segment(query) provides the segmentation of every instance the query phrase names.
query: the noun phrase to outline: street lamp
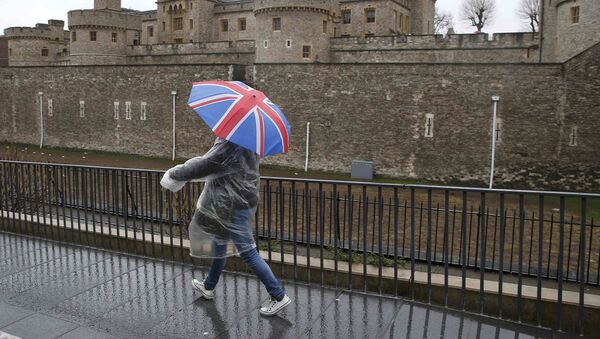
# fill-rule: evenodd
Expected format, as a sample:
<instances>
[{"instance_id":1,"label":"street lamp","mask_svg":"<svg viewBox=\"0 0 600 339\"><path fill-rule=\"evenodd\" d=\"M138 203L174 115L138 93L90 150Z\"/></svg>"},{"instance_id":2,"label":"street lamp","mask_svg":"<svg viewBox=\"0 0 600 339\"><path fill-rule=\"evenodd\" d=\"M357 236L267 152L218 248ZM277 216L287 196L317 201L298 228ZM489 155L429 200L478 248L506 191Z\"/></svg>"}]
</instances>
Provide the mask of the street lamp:
<instances>
[{"instance_id":1,"label":"street lamp","mask_svg":"<svg viewBox=\"0 0 600 339\"><path fill-rule=\"evenodd\" d=\"M43 146L44 138L44 125L43 106L43 101L42 103L43 97L43 92L38 92L38 93L40 108L40 150Z\"/></svg>"},{"instance_id":2,"label":"street lamp","mask_svg":"<svg viewBox=\"0 0 600 339\"><path fill-rule=\"evenodd\" d=\"M496 137L496 132L497 110L497 105L500 99L500 96L492 96L493 108L492 134L492 143L491 158L490 175L489 188L492 189L493 187L494 172L495 160Z\"/></svg>"},{"instance_id":3,"label":"street lamp","mask_svg":"<svg viewBox=\"0 0 600 339\"><path fill-rule=\"evenodd\" d=\"M173 162L175 160L176 152L176 103L177 91L173 90L172 92L171 90L172 102L172 128L173 126L172 133L172 158Z\"/></svg>"}]
</instances>

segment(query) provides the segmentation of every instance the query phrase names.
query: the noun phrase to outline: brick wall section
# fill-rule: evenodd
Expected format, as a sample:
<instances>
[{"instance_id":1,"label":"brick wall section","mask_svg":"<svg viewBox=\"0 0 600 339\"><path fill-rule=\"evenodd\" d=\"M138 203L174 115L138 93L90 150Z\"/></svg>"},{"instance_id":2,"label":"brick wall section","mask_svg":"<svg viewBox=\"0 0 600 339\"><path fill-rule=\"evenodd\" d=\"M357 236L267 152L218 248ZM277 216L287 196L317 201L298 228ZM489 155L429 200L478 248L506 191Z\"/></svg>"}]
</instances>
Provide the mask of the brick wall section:
<instances>
[{"instance_id":1,"label":"brick wall section","mask_svg":"<svg viewBox=\"0 0 600 339\"><path fill-rule=\"evenodd\" d=\"M262 64L247 68L248 78L284 110L293 127L290 154L267 159L267 163L304 168L306 122L312 122L310 167L314 169L349 172L352 159L373 160L377 174L438 181L450 184L461 182L484 184L489 174L492 95L501 96L498 113L503 122L497 154L497 183L504 186L594 191L600 189L600 159L598 152L597 120L600 80L597 62L600 48L596 47L566 64L517 65L513 64ZM178 90L178 156L189 157L202 153L212 144L213 135L185 104L192 81L208 79L230 79L236 72L229 65L30 67L0 69L0 139L35 144L39 141L37 91L44 91L44 110L48 99L53 99L54 117L47 117L46 141L48 145L105 150L166 157L171 153L171 90ZM434 114L434 137L425 138L426 114ZM569 146L570 125L578 125L578 146ZM147 101L148 121L140 121L140 104ZM125 101L132 101L132 120L125 120ZM120 120L114 121L113 101L120 101ZM79 100L85 100L85 118L79 118Z\"/></svg>"}]
</instances>

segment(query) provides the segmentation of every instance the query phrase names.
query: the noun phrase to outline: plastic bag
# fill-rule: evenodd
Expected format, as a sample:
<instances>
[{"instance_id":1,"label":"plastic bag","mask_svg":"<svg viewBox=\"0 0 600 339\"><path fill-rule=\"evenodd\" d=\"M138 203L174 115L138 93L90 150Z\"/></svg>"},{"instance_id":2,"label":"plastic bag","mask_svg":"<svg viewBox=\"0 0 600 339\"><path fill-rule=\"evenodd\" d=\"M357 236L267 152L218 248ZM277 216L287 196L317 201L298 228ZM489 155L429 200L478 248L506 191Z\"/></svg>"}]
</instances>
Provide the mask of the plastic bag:
<instances>
[{"instance_id":1,"label":"plastic bag","mask_svg":"<svg viewBox=\"0 0 600 339\"><path fill-rule=\"evenodd\" d=\"M187 182L201 180L207 182L198 200L195 213L189 226L190 252L191 257L206 258L222 258L256 248L252 230L252 220L259 201L259 156L253 152L223 139L217 138L212 148L204 155L190 160L167 171L161 181L162 186L174 192L179 191Z\"/></svg>"}]
</instances>

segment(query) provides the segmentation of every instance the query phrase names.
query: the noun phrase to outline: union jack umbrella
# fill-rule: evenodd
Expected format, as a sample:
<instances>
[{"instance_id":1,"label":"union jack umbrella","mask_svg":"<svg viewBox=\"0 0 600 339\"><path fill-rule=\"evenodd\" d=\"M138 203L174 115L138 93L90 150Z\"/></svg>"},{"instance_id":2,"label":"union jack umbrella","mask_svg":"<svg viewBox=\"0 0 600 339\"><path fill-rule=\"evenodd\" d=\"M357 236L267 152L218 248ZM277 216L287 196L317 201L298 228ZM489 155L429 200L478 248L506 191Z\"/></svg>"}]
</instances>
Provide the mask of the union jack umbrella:
<instances>
[{"instance_id":1,"label":"union jack umbrella","mask_svg":"<svg viewBox=\"0 0 600 339\"><path fill-rule=\"evenodd\" d=\"M255 152L263 157L287 152L289 145L290 125L279 107L273 103L261 92L241 82L235 81L209 81L194 83L188 103L212 130L215 135Z\"/></svg>"}]
</instances>

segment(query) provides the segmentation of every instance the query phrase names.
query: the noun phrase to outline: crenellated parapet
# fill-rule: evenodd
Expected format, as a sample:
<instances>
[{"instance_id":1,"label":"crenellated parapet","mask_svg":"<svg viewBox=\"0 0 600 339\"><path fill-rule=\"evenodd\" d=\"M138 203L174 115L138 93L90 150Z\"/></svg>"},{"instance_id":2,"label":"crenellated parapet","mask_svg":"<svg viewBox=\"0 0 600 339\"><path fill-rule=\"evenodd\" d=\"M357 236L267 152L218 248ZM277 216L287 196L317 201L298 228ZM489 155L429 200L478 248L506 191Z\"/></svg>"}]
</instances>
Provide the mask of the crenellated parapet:
<instances>
[{"instance_id":1,"label":"crenellated parapet","mask_svg":"<svg viewBox=\"0 0 600 339\"><path fill-rule=\"evenodd\" d=\"M289 12L315 12L327 15L331 13L333 8L337 5L337 1L323 0L255 0L254 11L255 15L272 12L280 12L284 11Z\"/></svg>"},{"instance_id":2,"label":"crenellated parapet","mask_svg":"<svg viewBox=\"0 0 600 339\"><path fill-rule=\"evenodd\" d=\"M101 10L74 10L68 12L69 24L69 30L82 29L88 29L123 30L140 30L143 16L125 12Z\"/></svg>"}]
</instances>

